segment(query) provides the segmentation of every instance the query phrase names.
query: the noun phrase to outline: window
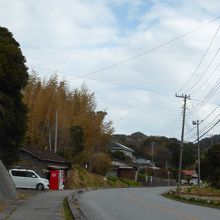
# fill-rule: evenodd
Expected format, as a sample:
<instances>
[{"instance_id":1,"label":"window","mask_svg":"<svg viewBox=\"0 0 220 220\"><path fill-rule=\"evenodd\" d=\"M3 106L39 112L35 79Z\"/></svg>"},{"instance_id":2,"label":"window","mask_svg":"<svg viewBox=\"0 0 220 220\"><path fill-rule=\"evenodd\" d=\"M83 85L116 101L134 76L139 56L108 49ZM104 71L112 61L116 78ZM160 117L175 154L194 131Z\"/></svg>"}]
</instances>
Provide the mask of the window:
<instances>
[{"instance_id":1,"label":"window","mask_svg":"<svg viewBox=\"0 0 220 220\"><path fill-rule=\"evenodd\" d=\"M16 171L14 170L10 172L13 174L11 175L21 177L26 177L26 172L24 171Z\"/></svg>"},{"instance_id":2,"label":"window","mask_svg":"<svg viewBox=\"0 0 220 220\"><path fill-rule=\"evenodd\" d=\"M26 177L33 178L37 178L37 177L33 172L27 171L26 173Z\"/></svg>"}]
</instances>

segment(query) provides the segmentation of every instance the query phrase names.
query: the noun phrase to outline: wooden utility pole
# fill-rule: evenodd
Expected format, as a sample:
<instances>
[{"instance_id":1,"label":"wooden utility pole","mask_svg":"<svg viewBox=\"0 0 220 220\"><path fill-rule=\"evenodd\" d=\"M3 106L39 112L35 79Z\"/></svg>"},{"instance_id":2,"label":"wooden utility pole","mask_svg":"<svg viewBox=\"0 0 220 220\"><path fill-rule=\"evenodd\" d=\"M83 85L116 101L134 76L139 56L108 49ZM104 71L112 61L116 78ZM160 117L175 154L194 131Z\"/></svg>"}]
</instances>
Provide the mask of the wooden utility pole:
<instances>
[{"instance_id":1,"label":"wooden utility pole","mask_svg":"<svg viewBox=\"0 0 220 220\"><path fill-rule=\"evenodd\" d=\"M57 139L58 125L58 112L56 109L55 123L55 136L54 149L54 153L58 152L57 151Z\"/></svg>"},{"instance_id":2,"label":"wooden utility pole","mask_svg":"<svg viewBox=\"0 0 220 220\"><path fill-rule=\"evenodd\" d=\"M174 95L178 98L182 98L184 100L183 111L182 128L181 136L180 151L179 163L178 178L178 190L181 185L181 181L182 165L182 156L183 152L184 138L185 121L186 113L186 103L187 99L190 99L190 95L176 95L178 94Z\"/></svg>"},{"instance_id":3,"label":"wooden utility pole","mask_svg":"<svg viewBox=\"0 0 220 220\"><path fill-rule=\"evenodd\" d=\"M200 172L201 174L200 169L200 147L199 132L199 126L200 122L198 119L197 121L193 121L192 124L197 126L197 155L198 153L197 158L198 156L197 160L198 172L198 180L197 184L199 188L200 186L200 181L201 177Z\"/></svg>"},{"instance_id":4,"label":"wooden utility pole","mask_svg":"<svg viewBox=\"0 0 220 220\"><path fill-rule=\"evenodd\" d=\"M154 146L155 142L151 142L151 149L152 163L152 167L154 167Z\"/></svg>"}]
</instances>

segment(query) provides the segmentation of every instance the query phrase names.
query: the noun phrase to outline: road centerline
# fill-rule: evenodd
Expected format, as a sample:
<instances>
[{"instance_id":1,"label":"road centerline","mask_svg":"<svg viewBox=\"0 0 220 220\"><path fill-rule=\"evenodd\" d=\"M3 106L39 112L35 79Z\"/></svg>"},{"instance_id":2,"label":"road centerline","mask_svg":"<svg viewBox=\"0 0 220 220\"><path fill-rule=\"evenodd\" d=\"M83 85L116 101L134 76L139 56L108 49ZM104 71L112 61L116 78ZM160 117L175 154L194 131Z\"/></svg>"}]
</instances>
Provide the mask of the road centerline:
<instances>
[{"instance_id":1,"label":"road centerline","mask_svg":"<svg viewBox=\"0 0 220 220\"><path fill-rule=\"evenodd\" d=\"M180 217L183 217L189 220L199 220L199 219L185 214L173 209L171 209L167 207L163 207L161 206L148 203L147 203L144 201L133 196L129 193L126 193L126 195L129 199L134 201L142 205L147 206L149 207L158 209L164 211L168 213L171 213L176 215Z\"/></svg>"}]
</instances>

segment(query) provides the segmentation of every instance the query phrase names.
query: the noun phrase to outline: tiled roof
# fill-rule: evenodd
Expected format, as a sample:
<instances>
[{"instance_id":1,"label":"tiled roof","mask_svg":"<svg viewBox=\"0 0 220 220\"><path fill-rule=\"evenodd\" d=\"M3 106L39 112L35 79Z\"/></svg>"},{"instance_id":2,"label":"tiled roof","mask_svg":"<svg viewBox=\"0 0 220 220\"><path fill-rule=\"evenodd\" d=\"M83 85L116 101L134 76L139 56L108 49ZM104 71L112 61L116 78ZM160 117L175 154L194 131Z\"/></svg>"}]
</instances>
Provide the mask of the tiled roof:
<instances>
[{"instance_id":1,"label":"tiled roof","mask_svg":"<svg viewBox=\"0 0 220 220\"><path fill-rule=\"evenodd\" d=\"M110 142L109 145L109 150L121 150L133 153L135 151L133 149L129 148L124 145L121 144L117 142Z\"/></svg>"},{"instance_id":2,"label":"tiled roof","mask_svg":"<svg viewBox=\"0 0 220 220\"><path fill-rule=\"evenodd\" d=\"M112 161L112 166L116 166L120 168L127 169L133 169L133 167L121 162L116 161Z\"/></svg>"},{"instance_id":3,"label":"tiled roof","mask_svg":"<svg viewBox=\"0 0 220 220\"><path fill-rule=\"evenodd\" d=\"M195 170L182 170L182 173L186 175L187 176L192 176L195 172Z\"/></svg>"},{"instance_id":4,"label":"tiled roof","mask_svg":"<svg viewBox=\"0 0 220 220\"><path fill-rule=\"evenodd\" d=\"M151 161L143 158L137 158L136 161L137 164L149 164L150 162Z\"/></svg>"},{"instance_id":5,"label":"tiled roof","mask_svg":"<svg viewBox=\"0 0 220 220\"><path fill-rule=\"evenodd\" d=\"M66 160L66 159L59 155L47 150L41 150L37 148L29 148L25 147L21 149L23 151L43 161L50 161L62 163L70 163L70 162Z\"/></svg>"}]
</instances>

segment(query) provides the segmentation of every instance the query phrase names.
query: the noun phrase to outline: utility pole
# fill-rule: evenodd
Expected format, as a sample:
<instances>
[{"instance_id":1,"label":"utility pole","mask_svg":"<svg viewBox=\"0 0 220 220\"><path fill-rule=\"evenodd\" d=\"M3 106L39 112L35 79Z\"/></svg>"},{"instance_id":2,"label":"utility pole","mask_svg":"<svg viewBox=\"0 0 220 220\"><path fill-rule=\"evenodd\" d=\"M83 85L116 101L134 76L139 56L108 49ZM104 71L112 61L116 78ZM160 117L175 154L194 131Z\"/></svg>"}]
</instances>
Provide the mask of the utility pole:
<instances>
[{"instance_id":1,"label":"utility pole","mask_svg":"<svg viewBox=\"0 0 220 220\"><path fill-rule=\"evenodd\" d=\"M178 94L174 95L178 98L182 98L184 100L183 111L182 128L181 136L180 151L179 163L178 178L178 186L177 190L179 190L179 188L181 185L181 181L182 165L182 156L183 152L184 138L184 131L185 125L186 109L186 103L187 99L190 99L190 95L176 95Z\"/></svg>"},{"instance_id":2,"label":"utility pole","mask_svg":"<svg viewBox=\"0 0 220 220\"><path fill-rule=\"evenodd\" d=\"M214 135L211 135L211 148L213 148L214 142Z\"/></svg>"},{"instance_id":3,"label":"utility pole","mask_svg":"<svg viewBox=\"0 0 220 220\"><path fill-rule=\"evenodd\" d=\"M197 126L197 151L198 157L197 161L198 169L198 182L197 184L199 188L200 186L200 145L199 141L200 143L199 136L199 125L200 123L198 119L197 121L193 121L192 124Z\"/></svg>"},{"instance_id":4,"label":"utility pole","mask_svg":"<svg viewBox=\"0 0 220 220\"><path fill-rule=\"evenodd\" d=\"M48 120L48 131L49 145L49 150L52 151L51 137L51 131L49 119Z\"/></svg>"},{"instance_id":5,"label":"utility pole","mask_svg":"<svg viewBox=\"0 0 220 220\"><path fill-rule=\"evenodd\" d=\"M154 161L153 163L154 157L154 146L155 142L151 142L151 149L152 163L152 167L154 167Z\"/></svg>"},{"instance_id":6,"label":"utility pole","mask_svg":"<svg viewBox=\"0 0 220 220\"><path fill-rule=\"evenodd\" d=\"M55 123L55 136L54 149L54 153L58 152L57 151L57 139L58 125L58 112L56 109Z\"/></svg>"}]
</instances>

